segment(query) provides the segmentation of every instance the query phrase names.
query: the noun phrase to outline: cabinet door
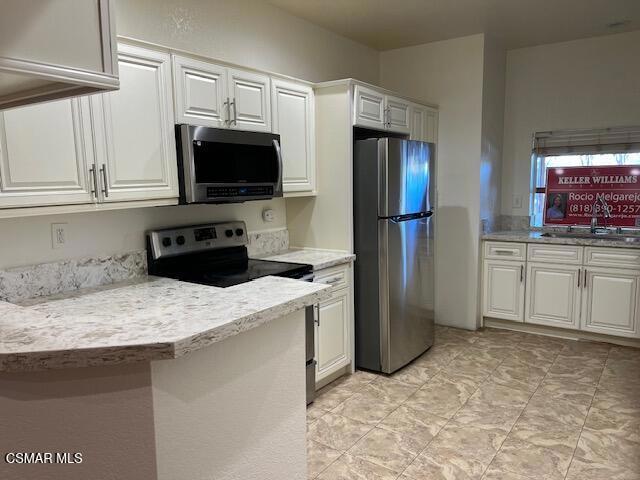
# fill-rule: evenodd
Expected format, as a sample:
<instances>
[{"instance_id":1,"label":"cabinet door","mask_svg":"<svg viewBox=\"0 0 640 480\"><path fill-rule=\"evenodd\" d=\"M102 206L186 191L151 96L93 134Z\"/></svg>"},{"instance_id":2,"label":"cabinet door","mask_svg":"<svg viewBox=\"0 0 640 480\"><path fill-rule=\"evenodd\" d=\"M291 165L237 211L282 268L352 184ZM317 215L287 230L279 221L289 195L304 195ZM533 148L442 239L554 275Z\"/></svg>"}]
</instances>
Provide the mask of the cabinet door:
<instances>
[{"instance_id":1,"label":"cabinet door","mask_svg":"<svg viewBox=\"0 0 640 480\"><path fill-rule=\"evenodd\" d=\"M582 330L627 337L640 337L640 331L638 317L638 309L640 278L640 271L591 267L586 269L586 273L583 297L582 314Z\"/></svg>"},{"instance_id":2,"label":"cabinet door","mask_svg":"<svg viewBox=\"0 0 640 480\"><path fill-rule=\"evenodd\" d=\"M105 202L143 200L178 197L177 166L172 101L170 59L168 54L122 44L119 48L118 58L121 86L119 91L92 97L96 121L96 140L102 197Z\"/></svg>"},{"instance_id":3,"label":"cabinet door","mask_svg":"<svg viewBox=\"0 0 640 480\"><path fill-rule=\"evenodd\" d=\"M89 180L88 165L93 163L93 148L90 119L88 108L88 100L76 98L51 102L12 109L0 112L0 208L87 203L93 202L92 188L93 182Z\"/></svg>"},{"instance_id":4,"label":"cabinet door","mask_svg":"<svg viewBox=\"0 0 640 480\"><path fill-rule=\"evenodd\" d=\"M485 260L483 272L483 316L522 322L524 318L524 297L525 291L524 262L512 262Z\"/></svg>"},{"instance_id":5,"label":"cabinet door","mask_svg":"<svg viewBox=\"0 0 640 480\"><path fill-rule=\"evenodd\" d=\"M570 265L559 265L539 263L529 263L527 270L527 284L525 322L530 323L573 329L579 329L580 308L581 280L581 267Z\"/></svg>"},{"instance_id":6,"label":"cabinet door","mask_svg":"<svg viewBox=\"0 0 640 480\"><path fill-rule=\"evenodd\" d=\"M231 100L230 110L231 114L229 123L230 127L239 130L271 132L270 78L266 75L235 69L228 69L229 96Z\"/></svg>"},{"instance_id":7,"label":"cabinet door","mask_svg":"<svg viewBox=\"0 0 640 480\"><path fill-rule=\"evenodd\" d=\"M350 290L346 288L333 292L332 297L319 305L319 324L316 328L316 381L320 381L327 376L350 364L350 341L349 337L350 301Z\"/></svg>"},{"instance_id":8,"label":"cabinet door","mask_svg":"<svg viewBox=\"0 0 640 480\"><path fill-rule=\"evenodd\" d=\"M315 193L315 129L313 89L309 86L281 80L273 79L272 86L273 132L281 135L281 146L283 161L283 193L302 192Z\"/></svg>"},{"instance_id":9,"label":"cabinet door","mask_svg":"<svg viewBox=\"0 0 640 480\"><path fill-rule=\"evenodd\" d=\"M390 96L386 96L387 124L387 129L391 131L402 133L410 133L409 122L409 114L410 106L409 102L399 98Z\"/></svg>"},{"instance_id":10,"label":"cabinet door","mask_svg":"<svg viewBox=\"0 0 640 480\"><path fill-rule=\"evenodd\" d=\"M427 120L426 117L426 110L422 107L418 105L414 104L410 106L410 139L418 141L425 141L426 125Z\"/></svg>"},{"instance_id":11,"label":"cabinet door","mask_svg":"<svg viewBox=\"0 0 640 480\"><path fill-rule=\"evenodd\" d=\"M423 141L434 143L438 143L438 112L435 108L425 107L426 111L426 119L424 137Z\"/></svg>"},{"instance_id":12,"label":"cabinet door","mask_svg":"<svg viewBox=\"0 0 640 480\"><path fill-rule=\"evenodd\" d=\"M386 120L384 95L366 87L356 85L354 93L354 114L353 125L382 130L386 129Z\"/></svg>"},{"instance_id":13,"label":"cabinet door","mask_svg":"<svg viewBox=\"0 0 640 480\"><path fill-rule=\"evenodd\" d=\"M173 68L175 91L175 104L177 123L183 123L220 128L226 126L229 117L226 78L227 73L226 68L214 64L178 56L173 56Z\"/></svg>"}]
</instances>

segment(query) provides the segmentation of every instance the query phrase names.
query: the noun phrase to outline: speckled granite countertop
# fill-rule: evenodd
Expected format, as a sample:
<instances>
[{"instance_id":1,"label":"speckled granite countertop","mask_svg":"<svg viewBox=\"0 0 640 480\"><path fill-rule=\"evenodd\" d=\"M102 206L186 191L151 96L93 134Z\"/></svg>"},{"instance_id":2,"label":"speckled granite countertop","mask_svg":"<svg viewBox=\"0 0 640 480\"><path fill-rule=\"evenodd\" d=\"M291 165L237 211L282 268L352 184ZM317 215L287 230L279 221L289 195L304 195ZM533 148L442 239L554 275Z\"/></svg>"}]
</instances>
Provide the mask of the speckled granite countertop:
<instances>
[{"instance_id":1,"label":"speckled granite countertop","mask_svg":"<svg viewBox=\"0 0 640 480\"><path fill-rule=\"evenodd\" d=\"M300 248L292 248L281 252L257 256L253 257L265 260L287 262L304 264L308 264L312 265L315 271L337 265L343 264L348 262L355 261L356 255L347 252L331 250L312 249Z\"/></svg>"},{"instance_id":2,"label":"speckled granite countertop","mask_svg":"<svg viewBox=\"0 0 640 480\"><path fill-rule=\"evenodd\" d=\"M81 294L73 292L24 307L0 301L0 371L28 371L61 368L110 365L130 362L177 358L323 300L329 295L329 286L278 277L266 277L224 289L194 284L163 278L148 277L144 280L119 286L114 285Z\"/></svg>"},{"instance_id":3,"label":"speckled granite countertop","mask_svg":"<svg viewBox=\"0 0 640 480\"><path fill-rule=\"evenodd\" d=\"M518 242L537 243L572 245L610 247L640 249L640 243L628 243L623 241L603 239L583 238L579 238L573 237L569 238L547 237L541 235L545 232L537 231L499 231L482 235L483 240Z\"/></svg>"}]
</instances>

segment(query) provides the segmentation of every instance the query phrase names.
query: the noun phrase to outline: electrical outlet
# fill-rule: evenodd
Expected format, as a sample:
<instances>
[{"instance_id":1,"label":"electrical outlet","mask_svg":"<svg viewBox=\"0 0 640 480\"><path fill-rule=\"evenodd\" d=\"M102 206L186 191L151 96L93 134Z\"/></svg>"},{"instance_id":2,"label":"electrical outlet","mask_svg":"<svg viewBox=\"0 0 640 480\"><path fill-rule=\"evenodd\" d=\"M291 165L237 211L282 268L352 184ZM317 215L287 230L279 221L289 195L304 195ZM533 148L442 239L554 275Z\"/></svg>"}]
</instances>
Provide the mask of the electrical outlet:
<instances>
[{"instance_id":1,"label":"electrical outlet","mask_svg":"<svg viewBox=\"0 0 640 480\"><path fill-rule=\"evenodd\" d=\"M515 208L522 208L522 203L523 199L522 195L518 195L520 194L516 195L513 195L512 207Z\"/></svg>"},{"instance_id":2,"label":"electrical outlet","mask_svg":"<svg viewBox=\"0 0 640 480\"><path fill-rule=\"evenodd\" d=\"M273 222L275 219L275 213L273 209L268 208L262 211L262 218L264 222Z\"/></svg>"},{"instance_id":3,"label":"electrical outlet","mask_svg":"<svg viewBox=\"0 0 640 480\"><path fill-rule=\"evenodd\" d=\"M67 233L67 223L55 223L51 225L52 248L57 249L64 248L66 245L68 240Z\"/></svg>"}]
</instances>

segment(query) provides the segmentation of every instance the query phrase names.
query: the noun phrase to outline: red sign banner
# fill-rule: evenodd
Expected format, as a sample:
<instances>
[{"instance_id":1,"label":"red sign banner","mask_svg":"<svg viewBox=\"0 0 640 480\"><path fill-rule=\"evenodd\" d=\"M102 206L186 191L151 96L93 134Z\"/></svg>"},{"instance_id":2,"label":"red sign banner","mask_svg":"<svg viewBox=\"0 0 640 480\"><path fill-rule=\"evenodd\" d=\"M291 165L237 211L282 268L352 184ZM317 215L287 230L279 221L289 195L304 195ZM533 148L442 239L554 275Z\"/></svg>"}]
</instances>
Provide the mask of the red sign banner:
<instances>
[{"instance_id":1,"label":"red sign banner","mask_svg":"<svg viewBox=\"0 0 640 480\"><path fill-rule=\"evenodd\" d=\"M605 225L604 214L606 208L610 217L606 219L606 225L611 226L640 227L640 166L609 166L603 167L592 166L588 167L575 167L547 168L547 184L546 188L544 225L589 225L595 212L599 226Z\"/></svg>"}]
</instances>

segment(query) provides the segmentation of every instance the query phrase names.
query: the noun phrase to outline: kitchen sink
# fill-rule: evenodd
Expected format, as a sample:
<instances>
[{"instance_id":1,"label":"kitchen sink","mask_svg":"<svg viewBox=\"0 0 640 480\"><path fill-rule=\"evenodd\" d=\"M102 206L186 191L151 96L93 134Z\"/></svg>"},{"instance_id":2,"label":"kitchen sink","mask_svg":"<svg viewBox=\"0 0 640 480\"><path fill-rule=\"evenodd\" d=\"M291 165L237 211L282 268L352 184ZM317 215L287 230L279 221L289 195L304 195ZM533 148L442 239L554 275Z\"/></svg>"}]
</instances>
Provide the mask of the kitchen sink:
<instances>
[{"instance_id":1,"label":"kitchen sink","mask_svg":"<svg viewBox=\"0 0 640 480\"><path fill-rule=\"evenodd\" d=\"M542 237L557 238L593 239L599 239L611 241L616 241L628 243L636 243L640 244L640 236L630 236L622 234L610 233L601 233L579 232L546 232L541 235Z\"/></svg>"}]
</instances>

